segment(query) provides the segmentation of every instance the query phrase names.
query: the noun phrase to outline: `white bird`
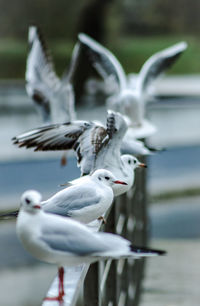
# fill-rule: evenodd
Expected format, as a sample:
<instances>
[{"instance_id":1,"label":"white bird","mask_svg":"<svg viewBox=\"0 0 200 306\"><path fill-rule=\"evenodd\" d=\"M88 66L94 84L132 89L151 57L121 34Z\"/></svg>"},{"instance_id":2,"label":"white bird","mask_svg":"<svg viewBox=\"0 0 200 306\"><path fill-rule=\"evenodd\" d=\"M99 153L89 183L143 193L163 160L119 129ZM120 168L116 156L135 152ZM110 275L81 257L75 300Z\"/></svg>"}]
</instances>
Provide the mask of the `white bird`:
<instances>
[{"instance_id":1,"label":"white bird","mask_svg":"<svg viewBox=\"0 0 200 306\"><path fill-rule=\"evenodd\" d=\"M157 130L150 122L145 119L145 105L147 101L147 93L150 86L157 77L172 65L187 47L186 42L181 42L171 47L157 53L150 57L145 63L140 71L134 88L130 88L124 71L121 65L114 55L107 49L85 34L81 33L78 37L81 44L81 49L85 48L87 55L95 69L104 80L106 85L112 81L113 85L108 87L114 89L111 96L107 100L108 108L119 112L127 116L130 120L131 134L136 138L144 138L153 134Z\"/></svg>"},{"instance_id":2,"label":"white bird","mask_svg":"<svg viewBox=\"0 0 200 306\"><path fill-rule=\"evenodd\" d=\"M74 48L70 68L68 72L64 74L63 78L59 79L56 74L53 66L53 62L40 29L34 25L29 28L29 45L30 49L27 60L26 75L26 89L28 94L32 99L34 101L37 108L40 112L43 118L43 122L46 124L67 122L74 120L76 117L74 106L74 93L72 83L73 76L75 75L80 52L80 43L77 43ZM132 150L132 154L146 155L151 153L146 146L143 150L136 140L131 146ZM102 86L106 88L106 90L111 90L113 81L111 76L106 82L102 82ZM66 155L63 155L61 161L62 166L66 164ZM137 150L133 150L135 146Z\"/></svg>"},{"instance_id":3,"label":"white bird","mask_svg":"<svg viewBox=\"0 0 200 306\"><path fill-rule=\"evenodd\" d=\"M114 234L98 232L93 232L83 224L69 218L46 213L42 210L41 199L41 195L35 191L27 191L22 195L21 202L21 206L16 225L17 236L23 245L25 249L38 259L49 263L56 264L59 268L59 293L57 297L47 297L46 300L55 300L62 301L65 294L63 282L64 280L64 271L63 266L74 266L85 263L89 264L93 262L110 258L116 259L130 257L137 259L142 257L163 255L166 251L154 250L147 248L143 248L132 246L128 240Z\"/></svg>"},{"instance_id":4,"label":"white bird","mask_svg":"<svg viewBox=\"0 0 200 306\"><path fill-rule=\"evenodd\" d=\"M35 26L30 26L29 29L28 39L29 43L29 51L27 60L25 80L26 78L26 89L28 94L34 102L38 109L42 115L44 123L53 123L64 122L74 120L76 116L74 108L74 93L72 83L72 75L78 60L79 48L79 44L77 43L74 48L70 65L69 72L59 79L55 72L53 62L40 29Z\"/></svg>"},{"instance_id":5,"label":"white bird","mask_svg":"<svg viewBox=\"0 0 200 306\"><path fill-rule=\"evenodd\" d=\"M134 170L138 167L143 167L147 166L140 162L134 157L130 155L121 155L120 150L122 144L122 140L127 130L127 125L122 115L108 110L107 121L107 128L94 122L80 121L76 121L69 123L52 125L38 128L13 138L14 143L20 147L35 148L35 151L62 150L74 149L76 153L79 167L80 166L82 175L90 174L97 169L107 169L116 177L121 181L126 182L128 185L121 185L113 188L115 197L116 196L128 191L132 186L134 182Z\"/></svg>"},{"instance_id":6,"label":"white bird","mask_svg":"<svg viewBox=\"0 0 200 306\"><path fill-rule=\"evenodd\" d=\"M74 219L83 223L89 223L99 218L104 220L103 216L112 204L114 197L112 187L118 185L126 185L126 183L117 179L110 171L103 169L97 169L93 174L85 176L84 179L78 178L75 183L71 182L70 186L58 192L48 199L41 202L42 207L45 212L64 216L70 217ZM18 210L12 212L0 215L3 219L11 217L16 217L18 214Z\"/></svg>"}]
</instances>

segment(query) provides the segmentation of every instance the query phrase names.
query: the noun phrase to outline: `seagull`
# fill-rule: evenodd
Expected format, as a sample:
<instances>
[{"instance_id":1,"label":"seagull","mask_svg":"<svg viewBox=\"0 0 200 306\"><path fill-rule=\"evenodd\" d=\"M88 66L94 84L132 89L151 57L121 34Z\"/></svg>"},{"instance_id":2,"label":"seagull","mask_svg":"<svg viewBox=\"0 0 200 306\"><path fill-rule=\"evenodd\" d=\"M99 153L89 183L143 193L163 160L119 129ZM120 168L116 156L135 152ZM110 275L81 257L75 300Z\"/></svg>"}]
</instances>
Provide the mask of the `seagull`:
<instances>
[{"instance_id":1,"label":"seagull","mask_svg":"<svg viewBox=\"0 0 200 306\"><path fill-rule=\"evenodd\" d=\"M127 185L122 185L115 187L113 187L114 195L117 196L128 191L132 186L134 182L134 170L139 167L146 167L144 163L139 162L137 158L131 155L121 155L120 150L122 144L122 140L127 130L127 126L126 122L121 114L108 110L106 128L101 124L95 122L81 121L73 121L69 123L60 124L56 124L34 129L26 133L20 135L13 138L13 142L20 147L32 148L36 151L61 150L67 150L72 149L76 152L78 164L81 169L81 175L87 175L98 169L107 169L116 177L121 181L126 182Z\"/></svg>"},{"instance_id":2,"label":"seagull","mask_svg":"<svg viewBox=\"0 0 200 306\"><path fill-rule=\"evenodd\" d=\"M76 44L73 51L71 63L69 69L68 74L65 73L61 79L55 73L53 62L40 28L36 26L30 26L28 35L29 49L27 60L25 79L26 79L26 90L29 97L31 97L42 116L44 124L63 122L73 120L76 118L74 107L74 93L72 83L72 75L78 60L79 48L79 44Z\"/></svg>"},{"instance_id":3,"label":"seagull","mask_svg":"<svg viewBox=\"0 0 200 306\"><path fill-rule=\"evenodd\" d=\"M74 93L72 83L72 79L75 74L80 52L80 42L76 43L73 53L69 71L65 73L62 79L58 78L55 72L53 62L42 33L39 27L33 26L29 26L29 49L30 49L27 60L26 73L26 86L27 94L31 97L42 116L44 124L68 122L76 119L76 115L74 107ZM132 145L132 154L146 155L152 153L147 147L141 148L136 139ZM108 78L107 83L102 83L102 86L111 89L113 81ZM62 165L66 165L66 155L64 154L61 160ZM136 147L136 152L134 149Z\"/></svg>"},{"instance_id":4,"label":"seagull","mask_svg":"<svg viewBox=\"0 0 200 306\"><path fill-rule=\"evenodd\" d=\"M145 138L155 133L156 129L149 121L145 119L145 108L147 100L147 93L154 80L166 70L170 68L187 47L187 42L181 42L174 45L155 54L148 59L142 67L137 78L137 81L134 88L130 88L124 71L121 65L115 56L107 49L84 33L79 33L78 38L82 48L90 60L93 66L106 83L110 84L109 86L105 86L113 89L107 100L108 108L120 112L128 117L132 135L136 138Z\"/></svg>"},{"instance_id":5,"label":"seagull","mask_svg":"<svg viewBox=\"0 0 200 306\"><path fill-rule=\"evenodd\" d=\"M44 125L61 122L76 120L76 114L74 104L74 92L72 84L72 80L79 58L79 43L76 44L74 48L71 61L70 66L67 72L63 74L63 78L59 79L55 72L53 61L40 28L36 26L30 26L28 35L29 49L27 60L25 79L26 79L26 89L28 96L32 99L41 115L43 120ZM67 162L66 154L63 154L61 161L61 165L64 166Z\"/></svg>"},{"instance_id":6,"label":"seagull","mask_svg":"<svg viewBox=\"0 0 200 306\"><path fill-rule=\"evenodd\" d=\"M89 264L100 260L125 258L129 257L137 259L144 257L163 255L166 253L165 251L146 248L142 248L131 245L131 242L117 235L100 232L94 232L84 225L73 219L47 213L43 211L41 201L41 194L36 191L26 191L21 198L21 206L16 225L17 236L26 250L39 260L59 266L59 291L57 297L48 297L44 300L53 300L62 301L65 294L64 289L64 270L63 266L74 266L85 263Z\"/></svg>"},{"instance_id":7,"label":"seagull","mask_svg":"<svg viewBox=\"0 0 200 306\"><path fill-rule=\"evenodd\" d=\"M114 196L112 187L115 185L128 185L124 182L116 179L110 171L103 169L99 169L95 171L94 170L93 174L85 176L84 179L78 178L75 183L71 182L68 187L61 190L48 199L41 202L42 207L45 212L69 217L86 224L98 219L105 221L103 216L112 204ZM0 215L0 218L4 219L11 217L16 217L19 211L17 210L12 212ZM34 191L29 195L33 198L36 196Z\"/></svg>"}]
</instances>

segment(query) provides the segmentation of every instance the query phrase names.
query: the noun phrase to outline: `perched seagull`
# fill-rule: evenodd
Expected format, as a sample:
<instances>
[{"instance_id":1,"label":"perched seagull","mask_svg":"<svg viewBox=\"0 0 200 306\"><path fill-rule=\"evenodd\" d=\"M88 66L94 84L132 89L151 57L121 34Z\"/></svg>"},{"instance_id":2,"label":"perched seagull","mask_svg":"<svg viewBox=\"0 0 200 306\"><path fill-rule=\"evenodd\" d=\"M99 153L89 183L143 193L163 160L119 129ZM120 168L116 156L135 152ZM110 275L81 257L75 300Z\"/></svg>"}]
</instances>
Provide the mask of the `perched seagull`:
<instances>
[{"instance_id":1,"label":"perched seagull","mask_svg":"<svg viewBox=\"0 0 200 306\"><path fill-rule=\"evenodd\" d=\"M63 78L59 79L55 72L53 62L48 49L47 49L45 41L40 29L35 26L30 26L29 29L28 39L29 43L29 51L27 61L26 72L25 76L26 80L26 89L28 94L34 102L42 115L44 123L54 123L70 121L75 119L74 100L74 95L72 83L72 77L74 69L77 64L79 49L79 44L76 44L73 51L72 58L68 74L64 74Z\"/></svg>"},{"instance_id":2,"label":"perched seagull","mask_svg":"<svg viewBox=\"0 0 200 306\"><path fill-rule=\"evenodd\" d=\"M120 150L122 144L122 140L127 130L127 124L122 115L116 112L108 111L106 128L102 125L94 122L82 121L74 121L70 123L58 124L37 128L13 138L14 144L16 144L20 147L35 148L35 151L64 150L74 149L76 153L79 167L80 166L82 175L86 175L91 173L97 169L107 169L116 177L121 181L126 182L127 185L121 185L113 188L114 194L116 196L128 191L132 186L134 182L134 170L138 167L146 167L146 165L138 161L134 156L128 155L121 155Z\"/></svg>"},{"instance_id":3,"label":"perched seagull","mask_svg":"<svg viewBox=\"0 0 200 306\"><path fill-rule=\"evenodd\" d=\"M99 218L104 220L103 216L112 204L114 197L112 187L115 185L126 185L126 183L116 179L109 170L102 169L97 169L93 174L85 176L83 181L83 179L77 179L75 184L71 183L69 187L62 190L58 192L47 200L41 202L44 212L70 217L74 219L83 223L89 223ZM18 210L6 214L0 215L1 218L5 218L14 217L18 215ZM36 193L34 190L33 193L29 192L30 196L34 199Z\"/></svg>"},{"instance_id":4,"label":"perched seagull","mask_svg":"<svg viewBox=\"0 0 200 306\"><path fill-rule=\"evenodd\" d=\"M85 34L81 33L78 37L82 48L87 55L95 69L104 80L106 84L110 84L108 87L113 89L111 94L107 101L108 108L115 110L125 115L130 119L129 123L131 128L131 135L137 138L144 138L153 134L157 130L150 122L145 119L145 105L147 101L147 93L150 86L157 77L166 70L170 68L187 47L186 42L181 42L175 45L157 53L150 57L145 63L139 73L136 84L134 88L130 88L124 71L121 65L114 55L107 49Z\"/></svg>"},{"instance_id":5,"label":"perched seagull","mask_svg":"<svg viewBox=\"0 0 200 306\"><path fill-rule=\"evenodd\" d=\"M137 259L144 257L163 255L166 253L165 251L146 248L142 248L134 246L127 240L119 236L113 234L100 232L93 232L84 225L72 219L45 213L42 208L40 192L32 191L27 191L22 195L21 202L21 208L17 220L16 229L18 237L25 249L38 259L49 263L56 264L59 268L59 292L57 297L47 297L46 300L55 300L62 301L65 294L64 289L64 270L63 266L74 266L85 263L89 264L100 260L113 259L117 259L129 257Z\"/></svg>"}]
</instances>

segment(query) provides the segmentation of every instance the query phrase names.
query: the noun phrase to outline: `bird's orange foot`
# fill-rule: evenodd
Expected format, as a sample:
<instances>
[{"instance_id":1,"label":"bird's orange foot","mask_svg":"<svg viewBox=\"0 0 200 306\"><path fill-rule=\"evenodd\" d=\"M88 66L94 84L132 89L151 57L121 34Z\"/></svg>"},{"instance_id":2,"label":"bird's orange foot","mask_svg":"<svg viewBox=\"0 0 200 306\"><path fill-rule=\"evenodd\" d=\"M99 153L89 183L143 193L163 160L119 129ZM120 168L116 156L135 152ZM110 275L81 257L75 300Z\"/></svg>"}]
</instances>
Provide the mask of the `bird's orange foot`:
<instances>
[{"instance_id":1,"label":"bird's orange foot","mask_svg":"<svg viewBox=\"0 0 200 306\"><path fill-rule=\"evenodd\" d=\"M102 221L103 224L106 224L107 223L105 218L102 216L101 216L97 219L101 221Z\"/></svg>"}]
</instances>

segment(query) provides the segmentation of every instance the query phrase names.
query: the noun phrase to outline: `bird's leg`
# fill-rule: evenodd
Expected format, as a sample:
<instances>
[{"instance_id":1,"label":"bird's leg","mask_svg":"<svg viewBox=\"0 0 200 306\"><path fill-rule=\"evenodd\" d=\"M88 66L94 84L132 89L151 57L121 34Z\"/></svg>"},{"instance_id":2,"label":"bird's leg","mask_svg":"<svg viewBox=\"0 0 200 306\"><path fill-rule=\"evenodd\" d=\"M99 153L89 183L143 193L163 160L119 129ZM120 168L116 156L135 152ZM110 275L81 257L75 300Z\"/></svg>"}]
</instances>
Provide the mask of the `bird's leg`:
<instances>
[{"instance_id":1,"label":"bird's leg","mask_svg":"<svg viewBox=\"0 0 200 306\"><path fill-rule=\"evenodd\" d=\"M102 216L101 215L98 219L98 220L102 221L103 224L106 224L106 219Z\"/></svg>"},{"instance_id":2,"label":"bird's leg","mask_svg":"<svg viewBox=\"0 0 200 306\"><path fill-rule=\"evenodd\" d=\"M47 297L43 300L46 301L58 301L62 304L64 302L63 297L65 295L64 290L64 268L62 267L60 267L58 271L58 296L56 297Z\"/></svg>"},{"instance_id":3,"label":"bird's leg","mask_svg":"<svg viewBox=\"0 0 200 306\"><path fill-rule=\"evenodd\" d=\"M65 268L61 267L59 269L58 275L59 273L59 295L62 299L64 295L65 295L64 290L64 269Z\"/></svg>"},{"instance_id":4,"label":"bird's leg","mask_svg":"<svg viewBox=\"0 0 200 306\"><path fill-rule=\"evenodd\" d=\"M64 152L61 158L61 166L63 166L67 165L67 152Z\"/></svg>"}]
</instances>

